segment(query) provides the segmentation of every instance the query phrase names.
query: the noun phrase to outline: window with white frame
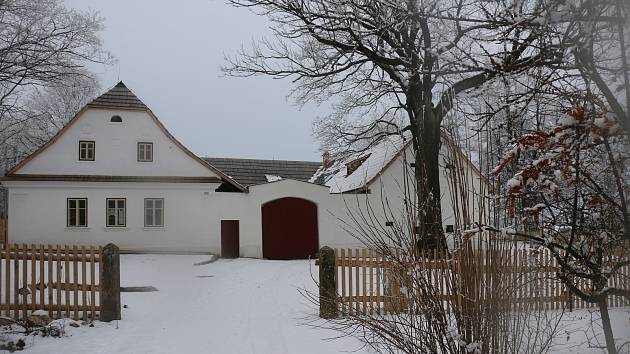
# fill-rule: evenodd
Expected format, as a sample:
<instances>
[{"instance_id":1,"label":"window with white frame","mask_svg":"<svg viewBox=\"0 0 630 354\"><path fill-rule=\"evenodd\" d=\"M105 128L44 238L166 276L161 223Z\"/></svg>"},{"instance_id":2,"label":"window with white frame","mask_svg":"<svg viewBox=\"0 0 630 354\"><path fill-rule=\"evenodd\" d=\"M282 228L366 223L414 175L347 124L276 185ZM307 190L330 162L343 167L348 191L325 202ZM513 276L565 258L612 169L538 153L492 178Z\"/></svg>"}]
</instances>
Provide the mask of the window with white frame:
<instances>
[{"instance_id":1,"label":"window with white frame","mask_svg":"<svg viewBox=\"0 0 630 354\"><path fill-rule=\"evenodd\" d=\"M149 142L139 142L138 144L137 155L137 161L140 162L152 162L153 160L153 143Z\"/></svg>"},{"instance_id":2,"label":"window with white frame","mask_svg":"<svg viewBox=\"0 0 630 354\"><path fill-rule=\"evenodd\" d=\"M107 210L106 212L107 216L106 225L108 227L122 227L126 226L126 199L122 198L107 198L106 201L106 206Z\"/></svg>"},{"instance_id":3,"label":"window with white frame","mask_svg":"<svg viewBox=\"0 0 630 354\"><path fill-rule=\"evenodd\" d=\"M144 198L144 211L145 227L164 227L164 198Z\"/></svg>"},{"instance_id":4,"label":"window with white frame","mask_svg":"<svg viewBox=\"0 0 630 354\"><path fill-rule=\"evenodd\" d=\"M79 141L79 160L82 161L94 161L95 159L95 142L93 141Z\"/></svg>"},{"instance_id":5,"label":"window with white frame","mask_svg":"<svg viewBox=\"0 0 630 354\"><path fill-rule=\"evenodd\" d=\"M87 227L87 219L88 203L87 198L67 198L67 227Z\"/></svg>"}]
</instances>

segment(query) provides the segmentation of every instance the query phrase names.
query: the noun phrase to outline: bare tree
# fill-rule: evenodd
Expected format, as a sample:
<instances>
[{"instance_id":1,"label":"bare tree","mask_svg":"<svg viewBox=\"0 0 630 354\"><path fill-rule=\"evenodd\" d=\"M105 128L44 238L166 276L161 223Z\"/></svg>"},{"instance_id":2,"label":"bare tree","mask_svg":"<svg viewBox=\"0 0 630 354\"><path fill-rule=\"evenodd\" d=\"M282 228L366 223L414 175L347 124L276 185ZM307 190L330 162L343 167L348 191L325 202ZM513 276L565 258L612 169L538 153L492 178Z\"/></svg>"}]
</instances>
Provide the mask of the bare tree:
<instances>
[{"instance_id":1,"label":"bare tree","mask_svg":"<svg viewBox=\"0 0 630 354\"><path fill-rule=\"evenodd\" d=\"M559 264L556 276L574 296L598 306L601 315L608 353L617 353L608 312L608 299L612 296L618 296L630 301L630 279L619 271L630 264L627 254L629 246L626 239L628 213L627 202L630 185L628 165L630 146L630 141L624 129L608 113L606 101L588 92L580 100L570 99L571 104L554 126L528 134L518 139L513 148L495 172L500 174L505 166L518 160L518 168L507 183L508 207L511 217L522 219L535 219L540 228L539 233L523 233L512 230L507 231L548 249ZM515 209L515 201L520 198L536 198L538 203L517 213ZM484 227L479 229L507 232L493 228Z\"/></svg>"},{"instance_id":2,"label":"bare tree","mask_svg":"<svg viewBox=\"0 0 630 354\"><path fill-rule=\"evenodd\" d=\"M572 55L574 64L585 81L593 83L592 90L598 93L606 103L609 111L621 127L630 135L630 67L628 59L630 52L630 5L627 1L611 0L594 1L590 0L584 0L579 2L568 11L567 15L569 23L565 33L567 43L572 43Z\"/></svg>"},{"instance_id":3,"label":"bare tree","mask_svg":"<svg viewBox=\"0 0 630 354\"><path fill-rule=\"evenodd\" d=\"M86 104L96 96L100 88L98 81L91 73L84 70L82 75L69 75L44 87L35 87L30 90L21 107L19 112L14 112L0 122L0 152L2 152L0 160L0 171L5 171L48 141L55 134Z\"/></svg>"},{"instance_id":4,"label":"bare tree","mask_svg":"<svg viewBox=\"0 0 630 354\"><path fill-rule=\"evenodd\" d=\"M341 140L369 147L385 135L410 131L413 143L417 202L423 206L418 216L420 240L428 248L446 249L441 222L439 168L440 127L445 116L451 112L456 98L472 89L478 88L504 74L514 74L535 66L556 65L562 62L562 51L558 51L545 28L535 21L547 9L543 1L514 1L482 2L469 0L383 1L333 0L297 1L293 0L230 0L235 6L251 8L260 14L268 16L274 24L275 38L255 44L249 52L244 51L236 58L230 60L225 72L234 76L267 75L280 78L292 77L298 101L334 99L335 105L334 121L319 124L336 132Z\"/></svg>"},{"instance_id":5,"label":"bare tree","mask_svg":"<svg viewBox=\"0 0 630 354\"><path fill-rule=\"evenodd\" d=\"M61 0L28 1L24 0L8 0L0 2L0 143L6 156L18 157L37 146L41 141L26 142L30 139L38 139L47 138L56 125L64 121L67 112L72 111L70 100L83 98L76 97L79 91L70 86L80 83L77 88L85 88L84 83L95 81L85 68L87 62L109 64L112 60L111 55L103 49L99 33L102 29L102 19L95 13L80 13L66 8ZM42 102L51 99L57 100L56 106L63 100L65 107L53 107L52 102ZM9 140L19 135L23 141L9 144ZM72 94L61 90L74 90ZM47 112L42 111L47 104ZM85 93L92 94L93 90Z\"/></svg>"},{"instance_id":6,"label":"bare tree","mask_svg":"<svg viewBox=\"0 0 630 354\"><path fill-rule=\"evenodd\" d=\"M437 250L417 250L417 235L415 231L417 208L413 170L406 162L403 173L397 181L398 190L381 190L382 194L363 199L358 195L347 195L346 200L348 210L346 218L339 217L348 232L369 249L370 268L375 261L378 268L376 281L381 284L383 306L376 295L376 311L370 306L360 306L359 297L369 295L364 284L360 295L357 286L354 301L343 297L333 305L339 306L339 316L315 325L334 329L345 335L358 337L365 345L380 353L546 353L557 335L563 310L551 310L545 306L544 289L548 289L549 281L532 272L520 271L517 276L512 257L520 243L503 241L488 236L469 238L473 233L452 235L461 241L450 245L456 248L447 258L436 256ZM470 203L476 197L470 189L463 186L470 184L470 169L461 155L455 136L451 135L443 159L453 166L447 171L453 205L458 206L454 216L456 225L466 225L485 216L485 198L479 198L479 203ZM544 265L521 259L519 265L532 268ZM319 300L316 294L305 293L316 304ZM338 274L338 284L345 284L346 277ZM403 153L401 158L407 162L414 158ZM341 261L341 268L350 263L347 259ZM383 217L391 223L384 226ZM524 299L525 293L534 297ZM378 255L372 260L373 250ZM402 194L404 199L402 203L398 200Z\"/></svg>"}]
</instances>

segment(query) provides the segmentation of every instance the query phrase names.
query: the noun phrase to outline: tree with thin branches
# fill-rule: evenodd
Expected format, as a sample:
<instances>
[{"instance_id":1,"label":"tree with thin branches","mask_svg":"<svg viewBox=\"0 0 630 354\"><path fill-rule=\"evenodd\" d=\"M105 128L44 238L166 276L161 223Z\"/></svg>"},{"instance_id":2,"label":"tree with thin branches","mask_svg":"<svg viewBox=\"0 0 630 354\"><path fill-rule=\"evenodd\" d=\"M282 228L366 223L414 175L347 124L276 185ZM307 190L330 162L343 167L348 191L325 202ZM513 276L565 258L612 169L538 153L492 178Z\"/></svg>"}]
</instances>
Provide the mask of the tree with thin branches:
<instances>
[{"instance_id":1,"label":"tree with thin branches","mask_svg":"<svg viewBox=\"0 0 630 354\"><path fill-rule=\"evenodd\" d=\"M336 0L297 1L293 0L230 0L233 5L252 9L272 21L274 38L254 43L251 49L229 59L224 69L227 74L237 76L266 75L278 78L291 78L295 86L294 93L299 103L314 100L333 100L335 110L330 120L319 125L338 133L339 146L370 147L386 135L410 133L415 156L413 160L417 193L419 245L425 248L446 250L441 218L439 172L440 129L444 118L451 112L457 98L471 90L478 89L502 75L521 73L533 67L559 65L562 58L545 28L535 22L547 9L544 2L483 2L468 0L382 1Z\"/></svg>"}]
</instances>

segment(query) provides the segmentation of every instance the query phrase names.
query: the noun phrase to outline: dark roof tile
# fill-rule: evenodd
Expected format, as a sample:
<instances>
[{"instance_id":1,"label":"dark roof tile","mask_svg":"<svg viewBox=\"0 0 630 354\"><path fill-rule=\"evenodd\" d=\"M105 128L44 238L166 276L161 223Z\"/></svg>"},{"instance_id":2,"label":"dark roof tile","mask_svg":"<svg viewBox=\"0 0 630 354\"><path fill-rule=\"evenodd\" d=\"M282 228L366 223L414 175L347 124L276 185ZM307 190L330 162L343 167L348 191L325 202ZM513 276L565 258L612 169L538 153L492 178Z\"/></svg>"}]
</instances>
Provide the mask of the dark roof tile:
<instances>
[{"instance_id":1,"label":"dark roof tile","mask_svg":"<svg viewBox=\"0 0 630 354\"><path fill-rule=\"evenodd\" d=\"M268 183L266 175L280 176L285 179L291 179L308 182L322 164L320 162L298 161L274 160L245 159L231 158L217 158L205 157L203 159L241 184L247 186Z\"/></svg>"},{"instance_id":2,"label":"dark roof tile","mask_svg":"<svg viewBox=\"0 0 630 354\"><path fill-rule=\"evenodd\" d=\"M115 107L149 109L133 92L131 92L121 80L119 83L107 92L93 100L93 101L88 104L93 105Z\"/></svg>"}]
</instances>

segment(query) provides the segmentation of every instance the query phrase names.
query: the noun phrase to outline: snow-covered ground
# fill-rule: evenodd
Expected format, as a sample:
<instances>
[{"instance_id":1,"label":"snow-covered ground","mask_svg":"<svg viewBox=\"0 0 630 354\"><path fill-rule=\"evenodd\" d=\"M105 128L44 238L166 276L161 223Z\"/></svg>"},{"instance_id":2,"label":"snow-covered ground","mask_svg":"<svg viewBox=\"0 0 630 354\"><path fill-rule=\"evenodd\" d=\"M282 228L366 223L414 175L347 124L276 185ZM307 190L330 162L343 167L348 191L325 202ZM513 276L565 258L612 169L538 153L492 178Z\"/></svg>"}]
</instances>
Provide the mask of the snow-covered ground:
<instances>
[{"instance_id":1,"label":"snow-covered ground","mask_svg":"<svg viewBox=\"0 0 630 354\"><path fill-rule=\"evenodd\" d=\"M569 312L564 315L561 321L557 335L551 348L550 352L556 354L591 354L608 353L602 348L605 348L605 341L602 333L600 316L598 311L593 308ZM619 347L623 345L619 354L630 354L630 308L614 308L609 310L616 344Z\"/></svg>"},{"instance_id":2,"label":"snow-covered ground","mask_svg":"<svg viewBox=\"0 0 630 354\"><path fill-rule=\"evenodd\" d=\"M122 314L123 320L110 323L96 323L95 327L82 326L78 328L66 327L69 337L63 338L28 337L27 346L31 353L211 353L217 354L232 353L280 354L285 353L343 353L361 348L360 342L351 338L332 341L326 340L337 333L305 325L317 315L317 309L297 291L304 288L316 290L311 277L311 269L317 277L317 269L312 261L270 261L251 259L218 260L214 263L198 266L192 264L206 260L206 256L140 255L121 255L121 286L151 285L158 288L159 292L139 293L122 293Z\"/></svg>"},{"instance_id":3,"label":"snow-covered ground","mask_svg":"<svg viewBox=\"0 0 630 354\"><path fill-rule=\"evenodd\" d=\"M331 340L338 333L307 325L317 316L317 309L300 294L299 289L317 290L310 275L317 277L317 269L312 261L273 261L250 259L220 260L214 263L198 266L192 264L206 260L205 256L139 255L122 255L121 260L122 286L156 286L160 291L147 293L122 293L122 303L127 306L122 309L123 320L110 323L96 323L94 327L84 325L77 328L66 326L67 336L62 338L48 338L29 336L27 342L27 353L212 353L216 354L229 353L276 354L287 353L369 353L357 339L346 338ZM557 338L553 353L601 353L601 349L589 349L585 339L591 337L587 330L590 317L588 310L576 311L564 319L560 336ZM630 340L630 309L612 311L616 335L619 343Z\"/></svg>"}]
</instances>

